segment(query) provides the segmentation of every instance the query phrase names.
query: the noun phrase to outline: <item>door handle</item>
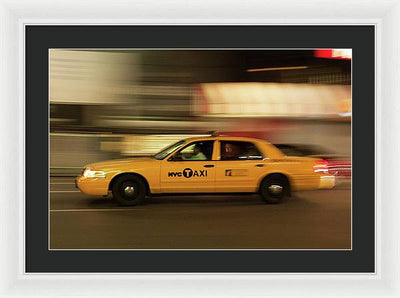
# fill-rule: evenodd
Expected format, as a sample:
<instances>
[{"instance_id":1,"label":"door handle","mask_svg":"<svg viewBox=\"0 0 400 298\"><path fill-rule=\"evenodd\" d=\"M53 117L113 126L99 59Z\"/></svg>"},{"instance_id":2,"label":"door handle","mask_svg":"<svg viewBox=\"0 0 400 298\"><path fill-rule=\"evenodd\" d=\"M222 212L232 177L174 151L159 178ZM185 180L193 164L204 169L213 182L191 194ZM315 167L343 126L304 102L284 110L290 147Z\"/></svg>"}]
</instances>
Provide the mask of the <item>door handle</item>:
<instances>
[{"instance_id":1,"label":"door handle","mask_svg":"<svg viewBox=\"0 0 400 298\"><path fill-rule=\"evenodd\" d=\"M263 164L256 164L256 167L263 167L265 165Z\"/></svg>"},{"instance_id":2,"label":"door handle","mask_svg":"<svg viewBox=\"0 0 400 298\"><path fill-rule=\"evenodd\" d=\"M204 167L209 168L211 168L215 166L213 165L204 165Z\"/></svg>"}]
</instances>

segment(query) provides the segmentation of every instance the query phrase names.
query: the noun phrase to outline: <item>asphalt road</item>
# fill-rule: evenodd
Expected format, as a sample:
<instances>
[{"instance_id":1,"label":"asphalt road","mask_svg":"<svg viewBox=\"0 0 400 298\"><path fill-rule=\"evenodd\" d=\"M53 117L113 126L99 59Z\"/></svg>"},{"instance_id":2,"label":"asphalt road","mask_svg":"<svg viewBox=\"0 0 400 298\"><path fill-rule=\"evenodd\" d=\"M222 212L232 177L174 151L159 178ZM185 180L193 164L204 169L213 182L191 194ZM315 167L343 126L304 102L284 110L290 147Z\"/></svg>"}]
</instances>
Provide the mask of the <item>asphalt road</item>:
<instances>
[{"instance_id":1,"label":"asphalt road","mask_svg":"<svg viewBox=\"0 0 400 298\"><path fill-rule=\"evenodd\" d=\"M145 205L134 207L121 207L110 198L83 195L75 189L72 178L52 178L50 183L50 249L57 249L322 249L351 249L351 193L349 187L339 187L333 190L299 192L277 205L267 205L256 195L202 196L171 196L150 198Z\"/></svg>"}]
</instances>

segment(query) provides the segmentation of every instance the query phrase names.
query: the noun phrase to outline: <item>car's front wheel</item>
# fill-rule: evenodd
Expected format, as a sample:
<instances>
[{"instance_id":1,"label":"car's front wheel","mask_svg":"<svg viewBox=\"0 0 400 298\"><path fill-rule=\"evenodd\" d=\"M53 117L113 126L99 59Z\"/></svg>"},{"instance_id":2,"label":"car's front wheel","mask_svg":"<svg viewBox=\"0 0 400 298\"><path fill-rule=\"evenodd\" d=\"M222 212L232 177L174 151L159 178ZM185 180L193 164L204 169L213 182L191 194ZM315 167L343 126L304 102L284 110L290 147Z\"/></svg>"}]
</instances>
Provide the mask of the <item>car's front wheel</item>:
<instances>
[{"instance_id":1,"label":"car's front wheel","mask_svg":"<svg viewBox=\"0 0 400 298\"><path fill-rule=\"evenodd\" d=\"M289 187L287 179L286 178L279 175L271 175L270 177L266 177L262 182L260 186L260 194L264 201L267 203L271 204L275 204L280 203L283 198L289 193L288 188Z\"/></svg>"},{"instance_id":2,"label":"car's front wheel","mask_svg":"<svg viewBox=\"0 0 400 298\"><path fill-rule=\"evenodd\" d=\"M112 191L113 197L117 200L119 204L126 206L132 206L141 204L145 199L147 191L146 190L146 186L143 180L137 176L131 175L124 175L117 178L117 180L113 183L112 187Z\"/></svg>"}]
</instances>

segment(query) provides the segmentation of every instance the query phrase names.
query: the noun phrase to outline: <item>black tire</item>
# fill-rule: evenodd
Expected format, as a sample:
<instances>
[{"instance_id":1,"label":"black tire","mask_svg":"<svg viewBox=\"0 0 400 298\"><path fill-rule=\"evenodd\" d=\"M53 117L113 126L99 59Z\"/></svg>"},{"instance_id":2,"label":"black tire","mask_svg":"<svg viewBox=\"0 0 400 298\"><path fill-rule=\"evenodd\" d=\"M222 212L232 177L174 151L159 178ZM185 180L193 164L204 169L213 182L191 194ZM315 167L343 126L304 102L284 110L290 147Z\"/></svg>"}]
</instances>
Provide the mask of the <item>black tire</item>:
<instances>
[{"instance_id":1,"label":"black tire","mask_svg":"<svg viewBox=\"0 0 400 298\"><path fill-rule=\"evenodd\" d=\"M132 175L124 175L118 178L113 184L112 189L113 198L114 197L120 205L127 206L133 206L138 205L143 203L146 197L147 191L146 185L143 180L139 177Z\"/></svg>"},{"instance_id":2,"label":"black tire","mask_svg":"<svg viewBox=\"0 0 400 298\"><path fill-rule=\"evenodd\" d=\"M289 193L289 186L287 181L284 177L277 175L272 175L265 178L261 183L259 192L264 201L269 204L275 204L280 203L285 196Z\"/></svg>"}]
</instances>

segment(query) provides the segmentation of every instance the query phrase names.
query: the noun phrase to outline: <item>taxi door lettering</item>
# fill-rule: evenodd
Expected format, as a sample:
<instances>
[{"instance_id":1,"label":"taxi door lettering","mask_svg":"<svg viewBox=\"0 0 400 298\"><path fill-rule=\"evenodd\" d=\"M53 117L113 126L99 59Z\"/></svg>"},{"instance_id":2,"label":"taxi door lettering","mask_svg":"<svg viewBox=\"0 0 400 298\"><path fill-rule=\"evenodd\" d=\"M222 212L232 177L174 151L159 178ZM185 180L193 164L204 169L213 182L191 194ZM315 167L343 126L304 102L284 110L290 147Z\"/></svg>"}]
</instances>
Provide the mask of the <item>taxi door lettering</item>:
<instances>
[{"instance_id":1,"label":"taxi door lettering","mask_svg":"<svg viewBox=\"0 0 400 298\"><path fill-rule=\"evenodd\" d=\"M169 172L168 175L168 177L181 177L182 175L182 173L180 172Z\"/></svg>"},{"instance_id":2,"label":"taxi door lettering","mask_svg":"<svg viewBox=\"0 0 400 298\"><path fill-rule=\"evenodd\" d=\"M187 168L183 170L184 176L184 177L189 178L191 177L193 172L192 171L191 169Z\"/></svg>"},{"instance_id":3,"label":"taxi door lettering","mask_svg":"<svg viewBox=\"0 0 400 298\"><path fill-rule=\"evenodd\" d=\"M161 166L160 185L161 183L161 192L166 193L183 193L206 192L215 192L215 168L205 169L203 165L211 164L213 161L200 162L202 161L170 161L166 160Z\"/></svg>"},{"instance_id":4,"label":"taxi door lettering","mask_svg":"<svg viewBox=\"0 0 400 298\"><path fill-rule=\"evenodd\" d=\"M206 177L207 175L207 170L198 170L200 171L195 170L193 173L193 177Z\"/></svg>"},{"instance_id":5,"label":"taxi door lettering","mask_svg":"<svg viewBox=\"0 0 400 298\"><path fill-rule=\"evenodd\" d=\"M168 172L168 177L182 177L182 176L186 178L197 177L207 177L207 170L193 170L189 168L185 168L187 169L182 170L182 172Z\"/></svg>"}]
</instances>

